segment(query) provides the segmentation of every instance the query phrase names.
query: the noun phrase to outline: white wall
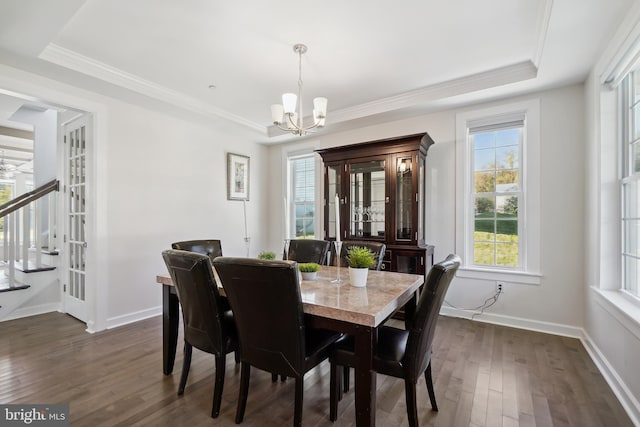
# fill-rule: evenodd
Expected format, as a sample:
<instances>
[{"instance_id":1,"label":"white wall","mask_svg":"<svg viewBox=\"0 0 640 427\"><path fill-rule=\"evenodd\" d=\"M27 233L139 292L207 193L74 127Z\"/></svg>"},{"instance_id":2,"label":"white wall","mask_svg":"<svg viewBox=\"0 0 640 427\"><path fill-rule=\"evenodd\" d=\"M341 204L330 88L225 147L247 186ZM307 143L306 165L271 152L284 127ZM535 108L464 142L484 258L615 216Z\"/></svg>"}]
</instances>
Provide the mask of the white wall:
<instances>
[{"instance_id":1,"label":"white wall","mask_svg":"<svg viewBox=\"0 0 640 427\"><path fill-rule=\"evenodd\" d=\"M220 120L199 116L165 106L149 101L146 108L119 101L6 66L0 65L0 88L38 98L47 102L93 113L95 138L92 159L88 164L89 209L87 271L87 302L93 314L88 323L88 330L99 330L161 313L161 286L155 283L155 274L167 272L160 253L176 240L203 238L221 238L225 256L245 256L243 202L226 200L226 150L251 157L251 200L247 203L249 228L252 240L251 254L255 255L265 239L265 226L269 218L263 215L268 189L265 147L253 142L257 137L254 133Z\"/></svg>"},{"instance_id":2,"label":"white wall","mask_svg":"<svg viewBox=\"0 0 640 427\"><path fill-rule=\"evenodd\" d=\"M221 239L224 255L245 256L243 202L229 201L226 194L226 155L228 151L250 156L251 178L248 211L248 229L252 239L251 255L257 254L262 244L264 229L263 224L268 223L268 218L259 216L262 204L266 203L268 189L262 177L266 176L265 147L250 142L241 132L218 131L215 127L172 117L129 105L120 105L109 112L109 142L107 152L109 179L107 215L109 232L108 258L110 266L108 319L113 323L118 323L117 317L159 306L161 302L159 288L154 282L155 274L166 271L160 252L169 248L172 241L205 238Z\"/></svg>"},{"instance_id":3,"label":"white wall","mask_svg":"<svg viewBox=\"0 0 640 427\"><path fill-rule=\"evenodd\" d=\"M457 112L521 100L540 99L542 176L541 181L541 237L542 242L541 271L543 276L541 285L509 285L496 305L478 319L578 336L583 323L584 291L583 231L584 177L584 98L582 85L574 85L523 97L506 99L498 103L488 103L455 110L449 110L350 131L318 136L320 146L329 147L427 131L435 142L427 155L427 216L426 241L435 246L435 260L442 260L448 254L456 251L455 205L455 182L461 175L455 169L455 117ZM447 297L448 302L459 307L476 307L494 293L495 281L455 278ZM295 143L270 148L270 163L275 164L281 163L282 150L294 150ZM269 234L272 246L281 247L281 230ZM275 171L270 182L273 188L281 188L281 174ZM275 216L281 215L281 206L270 205L270 215Z\"/></svg>"}]
</instances>

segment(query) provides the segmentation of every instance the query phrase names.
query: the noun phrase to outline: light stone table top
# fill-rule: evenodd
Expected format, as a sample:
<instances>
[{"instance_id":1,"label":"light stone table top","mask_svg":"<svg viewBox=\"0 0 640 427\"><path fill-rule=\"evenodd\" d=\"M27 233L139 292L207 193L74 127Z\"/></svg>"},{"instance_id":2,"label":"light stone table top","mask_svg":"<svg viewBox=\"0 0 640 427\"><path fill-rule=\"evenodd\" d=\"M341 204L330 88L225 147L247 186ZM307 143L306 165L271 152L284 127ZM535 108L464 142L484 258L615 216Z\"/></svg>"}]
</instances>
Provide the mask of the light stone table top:
<instances>
[{"instance_id":1,"label":"light stone table top","mask_svg":"<svg viewBox=\"0 0 640 427\"><path fill-rule=\"evenodd\" d=\"M376 327L392 314L405 305L416 291L424 283L424 277L420 275L383 271L369 271L366 287L359 288L351 285L349 281L348 268L340 267L341 284L331 283L337 276L337 267L327 266L322 266L315 281L301 280L301 295L305 313L361 325ZM173 284L169 275L165 273L156 276L156 281L161 284L168 285Z\"/></svg>"},{"instance_id":2,"label":"light stone table top","mask_svg":"<svg viewBox=\"0 0 640 427\"><path fill-rule=\"evenodd\" d=\"M315 281L302 280L301 285L301 293L305 313L357 324L376 327L392 314L405 305L416 291L424 283L424 277L420 275L383 271L368 271L367 287L355 287L350 284L349 279L348 268L340 267L340 276L343 281L339 284L330 282L337 277L337 267L322 266Z\"/></svg>"}]
</instances>

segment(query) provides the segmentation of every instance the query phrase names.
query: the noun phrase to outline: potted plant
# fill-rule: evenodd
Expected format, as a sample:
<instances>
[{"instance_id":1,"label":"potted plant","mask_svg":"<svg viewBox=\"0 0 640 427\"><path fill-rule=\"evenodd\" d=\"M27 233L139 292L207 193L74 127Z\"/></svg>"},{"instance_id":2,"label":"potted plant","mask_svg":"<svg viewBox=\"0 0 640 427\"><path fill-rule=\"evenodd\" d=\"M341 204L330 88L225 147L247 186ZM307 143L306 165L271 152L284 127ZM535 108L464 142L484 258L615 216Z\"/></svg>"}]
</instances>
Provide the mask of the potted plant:
<instances>
[{"instance_id":1,"label":"potted plant","mask_svg":"<svg viewBox=\"0 0 640 427\"><path fill-rule=\"evenodd\" d=\"M263 251L258 254L258 259L265 260L275 260L276 256L277 255L273 252L269 251Z\"/></svg>"},{"instance_id":2,"label":"potted plant","mask_svg":"<svg viewBox=\"0 0 640 427\"><path fill-rule=\"evenodd\" d=\"M319 271L320 265L316 263L299 263L298 268L302 276L302 280L315 280L317 276L317 272Z\"/></svg>"},{"instance_id":3,"label":"potted plant","mask_svg":"<svg viewBox=\"0 0 640 427\"><path fill-rule=\"evenodd\" d=\"M357 246L353 246L347 250L347 254L346 257L349 268L350 281L353 286L358 287L362 287L366 286L367 277L369 268L375 264L375 254L368 248Z\"/></svg>"}]
</instances>

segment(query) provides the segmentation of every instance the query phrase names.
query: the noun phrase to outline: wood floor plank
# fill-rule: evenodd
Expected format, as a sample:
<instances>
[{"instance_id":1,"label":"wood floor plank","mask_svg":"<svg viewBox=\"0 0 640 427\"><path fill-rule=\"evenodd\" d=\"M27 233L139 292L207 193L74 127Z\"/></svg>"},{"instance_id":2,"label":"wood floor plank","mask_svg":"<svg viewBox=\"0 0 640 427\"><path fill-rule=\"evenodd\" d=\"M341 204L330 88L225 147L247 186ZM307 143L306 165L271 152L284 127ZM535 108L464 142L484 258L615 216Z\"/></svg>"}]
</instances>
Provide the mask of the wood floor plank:
<instances>
[{"instance_id":1,"label":"wood floor plank","mask_svg":"<svg viewBox=\"0 0 640 427\"><path fill-rule=\"evenodd\" d=\"M227 357L224 389L220 417L210 419L213 392L214 357L194 349L192 365L184 396L176 396L183 355L179 348L173 375L162 374L162 319L157 317L95 334L87 334L83 324L65 314L52 313L2 323L0 337L0 403L69 403L72 426L133 426L235 426L235 413L240 375L232 354ZM590 427L633 426L624 410L578 340L453 318L440 317L433 346L432 365L438 412L432 411L423 377L417 384L418 414L421 426L444 427L512 427L519 426ZM272 383L271 374L253 369L243 427L262 427L291 425L293 421L294 380ZM325 362L305 376L303 425L322 427L351 427L355 425L354 393L353 384L340 403L337 422L329 422L329 363ZM403 381L379 375L377 381L377 420L380 427L408 425Z\"/></svg>"}]
</instances>

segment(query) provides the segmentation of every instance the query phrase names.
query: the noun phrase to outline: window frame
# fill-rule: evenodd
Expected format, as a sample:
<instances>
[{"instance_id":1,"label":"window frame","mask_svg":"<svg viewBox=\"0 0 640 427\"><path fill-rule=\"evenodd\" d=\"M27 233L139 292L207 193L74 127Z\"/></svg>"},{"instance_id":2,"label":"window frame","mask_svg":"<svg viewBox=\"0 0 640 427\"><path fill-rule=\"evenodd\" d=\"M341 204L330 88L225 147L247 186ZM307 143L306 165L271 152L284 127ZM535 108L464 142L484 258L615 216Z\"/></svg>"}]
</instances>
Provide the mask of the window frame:
<instances>
[{"instance_id":1,"label":"window frame","mask_svg":"<svg viewBox=\"0 0 640 427\"><path fill-rule=\"evenodd\" d=\"M468 278L502 280L514 283L537 285L541 283L540 261L540 108L538 99L524 101L461 112L456 115L456 168L457 172L456 193L456 252L462 254L464 260L457 276ZM473 264L473 223L475 207L472 201L475 194L472 190L473 176L473 158L469 135L469 128L481 126L483 122L489 125L512 122L519 118L524 121L519 151L519 184L523 200L519 202L518 224L519 234L519 267L483 266Z\"/></svg>"},{"instance_id":2,"label":"window frame","mask_svg":"<svg viewBox=\"0 0 640 427\"><path fill-rule=\"evenodd\" d=\"M297 235L297 219L296 214L298 205L313 205L314 211L314 215L313 219L314 229L313 236L301 238L311 238L315 239L317 236L317 231L318 227L316 226L317 216L317 191L318 183L316 178L317 174L317 159L313 152L304 154L289 156L288 158L289 188L288 195L291 222L290 225L292 229L288 231L292 239L300 238ZM313 199L309 201L297 202L295 197L296 191L296 184L295 161L310 159L313 164ZM303 216L303 231L305 228L305 221Z\"/></svg>"},{"instance_id":3,"label":"window frame","mask_svg":"<svg viewBox=\"0 0 640 427\"><path fill-rule=\"evenodd\" d=\"M318 139L307 142L283 147L281 151L282 169L282 189L283 199L286 205L285 209L281 200L279 204L281 209L283 237L287 235L289 239L295 238L294 228L295 226L294 212L292 196L292 176L290 159L293 159L308 156L313 156L315 160L314 165L315 169L314 178L314 183L315 189L314 193L315 201L314 236L322 236L322 222L324 218L323 212L322 185L322 168L321 157L314 151L320 147ZM290 228L288 233L285 232L287 215L286 208L288 210L289 226Z\"/></svg>"},{"instance_id":4,"label":"window frame","mask_svg":"<svg viewBox=\"0 0 640 427\"><path fill-rule=\"evenodd\" d=\"M618 88L619 103L618 122L620 129L619 176L620 206L620 290L629 297L640 302L640 290L638 286L638 279L636 275L635 292L631 290L628 281L626 263L626 257L633 257L640 263L639 257L627 252L627 243L626 222L633 219L627 216L625 187L633 182L636 186L640 185L640 171L634 171L633 163L633 144L640 145L640 135L634 135L634 111L640 111L640 98L634 101L635 77L636 73L640 74L640 65L636 64L622 79ZM640 243L637 234L634 248L639 248Z\"/></svg>"}]
</instances>

